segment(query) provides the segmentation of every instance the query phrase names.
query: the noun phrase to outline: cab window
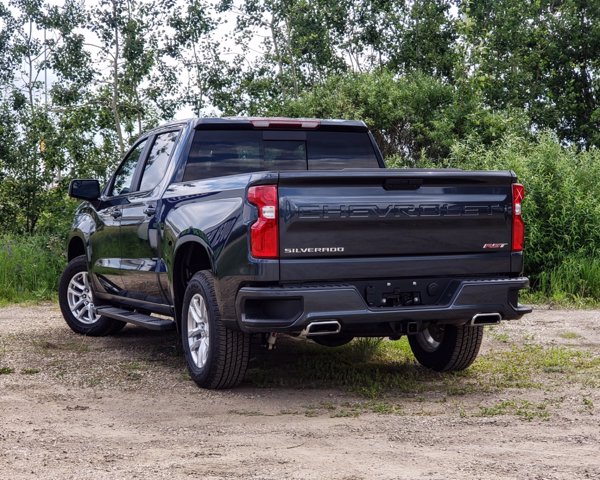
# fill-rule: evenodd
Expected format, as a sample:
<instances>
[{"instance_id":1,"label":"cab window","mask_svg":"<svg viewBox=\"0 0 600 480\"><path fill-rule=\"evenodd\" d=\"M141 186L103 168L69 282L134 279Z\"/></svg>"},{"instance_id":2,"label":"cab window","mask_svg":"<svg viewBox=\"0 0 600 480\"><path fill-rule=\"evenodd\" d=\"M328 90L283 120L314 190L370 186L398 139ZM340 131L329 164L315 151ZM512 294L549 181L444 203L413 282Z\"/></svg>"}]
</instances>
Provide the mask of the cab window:
<instances>
[{"instance_id":1,"label":"cab window","mask_svg":"<svg viewBox=\"0 0 600 480\"><path fill-rule=\"evenodd\" d=\"M169 160L180 131L164 132L156 136L146 162L142 176L140 187L140 191L152 190L162 179L167 169Z\"/></svg>"},{"instance_id":2,"label":"cab window","mask_svg":"<svg viewBox=\"0 0 600 480\"><path fill-rule=\"evenodd\" d=\"M143 140L134 147L129 153L118 169L115 175L114 180L107 196L115 196L127 194L133 191L133 186L132 184L136 167L146 144L146 140Z\"/></svg>"}]
</instances>

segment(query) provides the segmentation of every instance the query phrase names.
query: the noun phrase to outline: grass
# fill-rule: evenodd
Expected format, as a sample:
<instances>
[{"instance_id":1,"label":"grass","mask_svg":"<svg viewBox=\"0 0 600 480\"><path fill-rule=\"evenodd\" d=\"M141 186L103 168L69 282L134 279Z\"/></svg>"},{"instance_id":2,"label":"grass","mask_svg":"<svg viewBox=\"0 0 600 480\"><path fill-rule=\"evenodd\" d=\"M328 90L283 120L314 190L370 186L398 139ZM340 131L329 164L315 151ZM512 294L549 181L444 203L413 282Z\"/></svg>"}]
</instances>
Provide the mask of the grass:
<instances>
[{"instance_id":1,"label":"grass","mask_svg":"<svg viewBox=\"0 0 600 480\"><path fill-rule=\"evenodd\" d=\"M264 413L259 411L254 410L238 409L232 409L227 412L227 413L231 415L248 416L268 416Z\"/></svg>"},{"instance_id":2,"label":"grass","mask_svg":"<svg viewBox=\"0 0 600 480\"><path fill-rule=\"evenodd\" d=\"M539 291L547 294L549 298L555 300L559 303L572 303L576 306L598 305L598 299L600 299L600 261L596 258L590 258L586 256L572 256L567 259L549 271L543 272L539 275Z\"/></svg>"},{"instance_id":3,"label":"grass","mask_svg":"<svg viewBox=\"0 0 600 480\"><path fill-rule=\"evenodd\" d=\"M492 326L488 328L487 333L495 340L502 343L509 343L510 339L509 334L505 332L501 332L497 331L495 327L493 326Z\"/></svg>"},{"instance_id":4,"label":"grass","mask_svg":"<svg viewBox=\"0 0 600 480\"><path fill-rule=\"evenodd\" d=\"M62 240L55 236L38 235L28 236L0 235L0 305L11 303L55 299L59 277L66 261L64 255L64 246Z\"/></svg>"},{"instance_id":5,"label":"grass","mask_svg":"<svg viewBox=\"0 0 600 480\"><path fill-rule=\"evenodd\" d=\"M10 367L0 367L0 375L6 374L10 374L14 372L14 370Z\"/></svg>"},{"instance_id":6,"label":"grass","mask_svg":"<svg viewBox=\"0 0 600 480\"><path fill-rule=\"evenodd\" d=\"M34 375L40 372L40 369L36 368L25 368L21 370L21 374L28 375Z\"/></svg>"},{"instance_id":7,"label":"grass","mask_svg":"<svg viewBox=\"0 0 600 480\"><path fill-rule=\"evenodd\" d=\"M475 416L490 417L501 415L514 415L524 420L529 421L536 419L548 420L550 415L547 409L548 403L546 402L536 403L525 400L505 400L488 407L480 407L479 413Z\"/></svg>"},{"instance_id":8,"label":"grass","mask_svg":"<svg viewBox=\"0 0 600 480\"><path fill-rule=\"evenodd\" d=\"M575 332L569 331L565 331L567 332L561 332L558 336L564 339L576 339L581 337L580 335Z\"/></svg>"},{"instance_id":9,"label":"grass","mask_svg":"<svg viewBox=\"0 0 600 480\"><path fill-rule=\"evenodd\" d=\"M285 352L281 356L282 348L273 355L264 355L258 359L258 365L249 370L248 377L255 386L300 386L306 388L312 388L322 386L345 386L367 397L375 398L380 395L381 391L396 385L396 379L404 375L395 375L405 370L412 356L406 342L382 342L378 339L370 339L364 338L353 342L347 346L329 349L308 342L304 343L291 341L285 344ZM408 376L406 388L414 383ZM274 362L273 356L278 357Z\"/></svg>"},{"instance_id":10,"label":"grass","mask_svg":"<svg viewBox=\"0 0 600 480\"><path fill-rule=\"evenodd\" d=\"M422 393L439 392L449 396L459 396L469 394L499 392L509 389L534 389L551 388L553 382L573 381L588 386L600 385L600 357L568 347L525 344L481 355L470 368L462 372L438 373L420 367L414 360L407 341L403 338L398 341L385 341L377 343L364 339L345 346L332 349L297 340L288 342L277 351L260 355L246 376L252 385L260 387L325 388L342 388L368 399L375 400L385 398L390 395L418 395Z\"/></svg>"},{"instance_id":11,"label":"grass","mask_svg":"<svg viewBox=\"0 0 600 480\"><path fill-rule=\"evenodd\" d=\"M584 297L564 292L556 291L550 293L538 290L529 290L521 293L519 299L521 303L529 305L548 305L554 308L577 309L593 309L600 308L600 298Z\"/></svg>"}]
</instances>

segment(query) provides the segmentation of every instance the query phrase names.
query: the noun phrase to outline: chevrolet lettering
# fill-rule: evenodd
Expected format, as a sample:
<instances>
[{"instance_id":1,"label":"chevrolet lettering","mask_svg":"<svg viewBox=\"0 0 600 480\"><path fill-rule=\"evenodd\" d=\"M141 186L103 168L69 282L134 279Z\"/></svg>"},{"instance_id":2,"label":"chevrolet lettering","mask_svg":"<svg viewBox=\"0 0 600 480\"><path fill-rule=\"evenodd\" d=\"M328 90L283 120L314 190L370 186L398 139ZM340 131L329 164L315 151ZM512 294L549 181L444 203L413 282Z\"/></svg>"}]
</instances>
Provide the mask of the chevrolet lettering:
<instances>
[{"instance_id":1,"label":"chevrolet lettering","mask_svg":"<svg viewBox=\"0 0 600 480\"><path fill-rule=\"evenodd\" d=\"M384 218L420 217L427 216L433 217L450 216L481 216L506 215L506 206L497 204L491 205L432 204L384 205L373 204L369 205L359 205L288 205L292 214L304 219L347 218Z\"/></svg>"}]
</instances>

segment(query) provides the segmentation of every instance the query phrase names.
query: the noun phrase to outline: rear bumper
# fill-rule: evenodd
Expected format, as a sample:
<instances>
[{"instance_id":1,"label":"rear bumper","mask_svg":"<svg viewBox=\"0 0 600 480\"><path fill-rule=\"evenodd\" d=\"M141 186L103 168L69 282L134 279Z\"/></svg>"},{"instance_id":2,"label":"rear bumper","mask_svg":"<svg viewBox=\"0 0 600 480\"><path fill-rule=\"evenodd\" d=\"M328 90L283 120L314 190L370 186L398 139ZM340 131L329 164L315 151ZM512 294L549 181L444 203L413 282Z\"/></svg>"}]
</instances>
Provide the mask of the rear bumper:
<instances>
[{"instance_id":1,"label":"rear bumper","mask_svg":"<svg viewBox=\"0 0 600 480\"><path fill-rule=\"evenodd\" d=\"M240 329L247 332L299 332L312 322L337 320L344 330L364 335L384 331L387 326L396 333L406 333L408 322L416 323L416 329L431 323L467 323L475 314L498 313L505 320L518 319L532 309L518 304L518 291L529 286L528 278L522 277L510 279L478 279L462 280L451 299L445 305L437 305L385 308L370 308L357 288L351 285L338 285L275 287L244 287L240 289L236 298L237 323Z\"/></svg>"}]
</instances>

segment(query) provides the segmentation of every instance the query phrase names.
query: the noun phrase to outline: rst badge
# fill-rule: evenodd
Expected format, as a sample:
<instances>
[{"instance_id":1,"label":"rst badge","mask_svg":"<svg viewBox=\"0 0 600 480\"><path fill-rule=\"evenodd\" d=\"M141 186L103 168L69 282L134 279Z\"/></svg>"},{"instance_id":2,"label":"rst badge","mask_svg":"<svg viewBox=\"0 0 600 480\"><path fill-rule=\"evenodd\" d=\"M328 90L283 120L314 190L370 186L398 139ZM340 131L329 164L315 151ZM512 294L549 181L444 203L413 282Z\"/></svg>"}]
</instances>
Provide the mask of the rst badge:
<instances>
[{"instance_id":1,"label":"rst badge","mask_svg":"<svg viewBox=\"0 0 600 480\"><path fill-rule=\"evenodd\" d=\"M509 243L487 243L483 245L483 249L501 249L505 248L508 244Z\"/></svg>"}]
</instances>

